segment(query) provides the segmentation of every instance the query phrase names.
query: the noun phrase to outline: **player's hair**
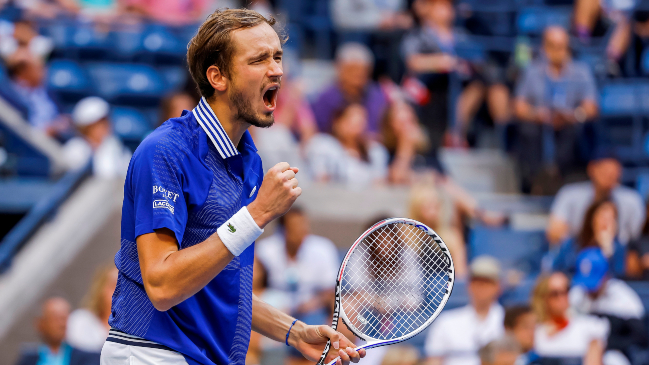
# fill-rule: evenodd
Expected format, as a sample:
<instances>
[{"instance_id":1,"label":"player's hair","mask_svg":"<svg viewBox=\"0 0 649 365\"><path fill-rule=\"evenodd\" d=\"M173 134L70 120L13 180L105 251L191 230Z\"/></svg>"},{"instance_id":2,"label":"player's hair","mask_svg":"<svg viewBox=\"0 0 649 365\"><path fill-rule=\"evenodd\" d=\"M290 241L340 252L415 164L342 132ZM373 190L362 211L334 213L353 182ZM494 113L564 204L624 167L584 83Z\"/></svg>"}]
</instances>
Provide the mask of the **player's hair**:
<instances>
[{"instance_id":1,"label":"player's hair","mask_svg":"<svg viewBox=\"0 0 649 365\"><path fill-rule=\"evenodd\" d=\"M234 53L234 45L231 39L231 33L236 30L251 28L264 23L275 26L277 21L272 17L267 18L255 11L246 9L220 9L213 12L200 27L197 33L188 44L187 59L190 73L202 96L209 98L214 94L214 90L207 78L206 71L210 66L215 65L226 76L231 76L231 60ZM288 38L281 28L274 27L283 45Z\"/></svg>"},{"instance_id":2,"label":"player's hair","mask_svg":"<svg viewBox=\"0 0 649 365\"><path fill-rule=\"evenodd\" d=\"M511 306L506 309L504 319L504 327L507 329L513 329L517 325L520 318L524 315L533 313L532 308L527 304L520 304L518 305Z\"/></svg>"}]
</instances>

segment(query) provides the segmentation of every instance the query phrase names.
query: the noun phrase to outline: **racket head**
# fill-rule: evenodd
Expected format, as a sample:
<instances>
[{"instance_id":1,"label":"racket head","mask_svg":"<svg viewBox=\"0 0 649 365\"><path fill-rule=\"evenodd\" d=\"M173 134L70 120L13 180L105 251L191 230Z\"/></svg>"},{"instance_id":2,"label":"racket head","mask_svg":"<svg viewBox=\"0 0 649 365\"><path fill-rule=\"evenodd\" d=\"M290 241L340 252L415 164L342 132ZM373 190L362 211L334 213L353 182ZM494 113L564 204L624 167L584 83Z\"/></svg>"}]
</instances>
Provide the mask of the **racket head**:
<instances>
[{"instance_id":1,"label":"racket head","mask_svg":"<svg viewBox=\"0 0 649 365\"><path fill-rule=\"evenodd\" d=\"M404 341L421 332L431 324L441 312L450 297L455 279L453 261L446 245L438 234L424 224L415 220L404 218L391 218L379 222L365 231L349 249L340 267L337 279L336 296L336 306L343 321L354 335L368 342L367 348L376 347ZM377 254L383 257L376 261Z\"/></svg>"}]
</instances>

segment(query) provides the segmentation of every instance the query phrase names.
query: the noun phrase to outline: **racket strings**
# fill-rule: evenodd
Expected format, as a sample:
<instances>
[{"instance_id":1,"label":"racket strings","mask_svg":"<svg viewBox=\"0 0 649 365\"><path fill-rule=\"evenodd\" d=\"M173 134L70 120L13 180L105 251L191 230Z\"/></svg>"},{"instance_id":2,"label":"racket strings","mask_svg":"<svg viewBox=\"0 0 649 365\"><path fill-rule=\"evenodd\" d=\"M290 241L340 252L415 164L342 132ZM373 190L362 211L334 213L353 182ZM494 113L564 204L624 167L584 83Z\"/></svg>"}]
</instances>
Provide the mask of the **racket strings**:
<instances>
[{"instance_id":1,"label":"racket strings","mask_svg":"<svg viewBox=\"0 0 649 365\"><path fill-rule=\"evenodd\" d=\"M358 244L350 256L341 281L341 304L351 324L359 333L369 337L382 340L398 338L416 330L425 324L441 304L448 285L450 261L439 245L425 232L413 226L399 223L387 225L370 234Z\"/></svg>"}]
</instances>

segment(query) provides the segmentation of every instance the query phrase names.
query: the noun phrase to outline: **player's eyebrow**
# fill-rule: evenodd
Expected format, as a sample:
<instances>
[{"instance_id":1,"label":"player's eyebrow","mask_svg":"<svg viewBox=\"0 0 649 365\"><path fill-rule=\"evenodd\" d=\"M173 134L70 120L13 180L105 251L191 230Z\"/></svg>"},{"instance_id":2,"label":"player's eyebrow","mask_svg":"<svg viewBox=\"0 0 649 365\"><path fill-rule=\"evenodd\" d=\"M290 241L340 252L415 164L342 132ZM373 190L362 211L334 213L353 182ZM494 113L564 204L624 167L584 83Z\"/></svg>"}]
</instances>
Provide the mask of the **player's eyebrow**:
<instances>
[{"instance_id":1,"label":"player's eyebrow","mask_svg":"<svg viewBox=\"0 0 649 365\"><path fill-rule=\"evenodd\" d=\"M271 51L266 50L255 55L250 58L251 61L261 60L267 58L271 56ZM284 52L280 49L272 53L273 57L278 56L282 56Z\"/></svg>"}]
</instances>

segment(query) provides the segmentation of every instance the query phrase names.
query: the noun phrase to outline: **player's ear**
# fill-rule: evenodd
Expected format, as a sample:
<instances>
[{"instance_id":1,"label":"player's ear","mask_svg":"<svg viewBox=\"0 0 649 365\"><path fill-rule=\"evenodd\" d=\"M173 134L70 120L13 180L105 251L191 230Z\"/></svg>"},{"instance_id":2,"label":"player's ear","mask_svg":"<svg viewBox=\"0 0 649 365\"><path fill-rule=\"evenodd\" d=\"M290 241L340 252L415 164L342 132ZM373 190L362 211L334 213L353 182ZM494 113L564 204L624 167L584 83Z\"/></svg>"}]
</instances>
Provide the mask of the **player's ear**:
<instances>
[{"instance_id":1,"label":"player's ear","mask_svg":"<svg viewBox=\"0 0 649 365\"><path fill-rule=\"evenodd\" d=\"M221 71L217 66L213 65L207 69L206 74L207 79L210 83L213 88L217 91L221 91L222 92L226 90L227 86L227 78Z\"/></svg>"}]
</instances>

